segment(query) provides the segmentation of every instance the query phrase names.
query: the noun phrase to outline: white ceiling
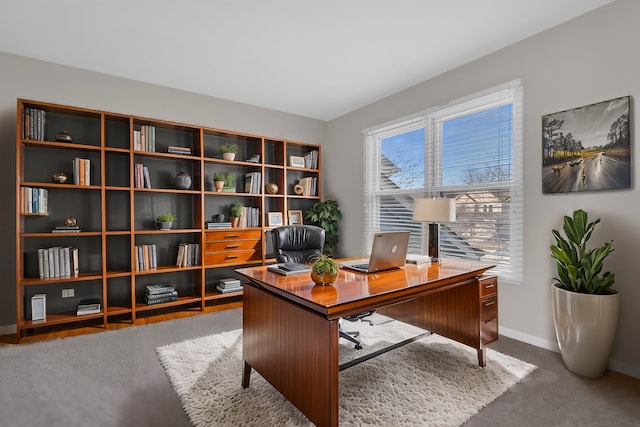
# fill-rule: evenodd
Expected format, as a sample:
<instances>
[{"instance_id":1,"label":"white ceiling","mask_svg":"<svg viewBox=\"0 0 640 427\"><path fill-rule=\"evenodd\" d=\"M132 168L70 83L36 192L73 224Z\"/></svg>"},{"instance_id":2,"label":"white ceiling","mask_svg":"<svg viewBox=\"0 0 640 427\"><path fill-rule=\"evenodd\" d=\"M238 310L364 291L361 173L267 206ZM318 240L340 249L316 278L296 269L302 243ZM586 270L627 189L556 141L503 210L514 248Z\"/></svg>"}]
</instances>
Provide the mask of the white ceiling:
<instances>
[{"instance_id":1,"label":"white ceiling","mask_svg":"<svg viewBox=\"0 0 640 427\"><path fill-rule=\"evenodd\" d=\"M608 3L613 0L225 0L0 0L0 51L240 102L323 120L330 120L573 18Z\"/></svg>"}]
</instances>

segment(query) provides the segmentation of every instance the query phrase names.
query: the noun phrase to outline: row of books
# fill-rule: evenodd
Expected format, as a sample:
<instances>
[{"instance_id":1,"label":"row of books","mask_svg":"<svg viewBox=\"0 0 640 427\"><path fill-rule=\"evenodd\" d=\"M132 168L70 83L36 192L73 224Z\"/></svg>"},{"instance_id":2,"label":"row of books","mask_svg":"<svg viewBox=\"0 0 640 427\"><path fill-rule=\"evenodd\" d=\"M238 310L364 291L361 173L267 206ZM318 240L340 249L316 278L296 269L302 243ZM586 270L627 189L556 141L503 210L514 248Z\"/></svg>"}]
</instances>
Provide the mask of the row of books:
<instances>
[{"instance_id":1,"label":"row of books","mask_svg":"<svg viewBox=\"0 0 640 427\"><path fill-rule=\"evenodd\" d=\"M244 192L252 194L261 194L261 172L249 172L245 174L245 183Z\"/></svg>"},{"instance_id":2,"label":"row of books","mask_svg":"<svg viewBox=\"0 0 640 427\"><path fill-rule=\"evenodd\" d=\"M157 246L154 244L144 244L140 245L136 245L135 256L135 261L136 271L140 271L153 269L157 269Z\"/></svg>"},{"instance_id":3,"label":"row of books","mask_svg":"<svg viewBox=\"0 0 640 427\"><path fill-rule=\"evenodd\" d=\"M21 213L48 213L48 190L43 188L27 187L22 187L22 200Z\"/></svg>"},{"instance_id":4,"label":"row of books","mask_svg":"<svg viewBox=\"0 0 640 427\"><path fill-rule=\"evenodd\" d=\"M176 301L178 300L178 293L172 285L166 284L151 284L146 286L145 293L145 302L150 305Z\"/></svg>"},{"instance_id":5,"label":"row of books","mask_svg":"<svg viewBox=\"0 0 640 427\"><path fill-rule=\"evenodd\" d=\"M317 177L304 177L299 179L298 184L302 187L303 191L302 196L317 196Z\"/></svg>"},{"instance_id":6,"label":"row of books","mask_svg":"<svg viewBox=\"0 0 640 427\"><path fill-rule=\"evenodd\" d=\"M134 182L135 180L134 186L137 188L152 188L150 180L149 172L147 167L140 163L136 163L134 170Z\"/></svg>"},{"instance_id":7,"label":"row of books","mask_svg":"<svg viewBox=\"0 0 640 427\"><path fill-rule=\"evenodd\" d=\"M168 145L167 152L170 153L174 154L191 155L192 153L191 148L187 147L175 146L170 145L169 147Z\"/></svg>"},{"instance_id":8,"label":"row of books","mask_svg":"<svg viewBox=\"0 0 640 427\"><path fill-rule=\"evenodd\" d=\"M141 151L155 152L155 141L155 126L149 125L142 125L140 130L135 130L133 135L134 139L134 150Z\"/></svg>"},{"instance_id":9,"label":"row of books","mask_svg":"<svg viewBox=\"0 0 640 427\"><path fill-rule=\"evenodd\" d=\"M66 247L54 246L56 247L42 248L38 248L38 255L39 277L42 279L53 279L78 277L79 273L79 259L78 248L70 247Z\"/></svg>"},{"instance_id":10,"label":"row of books","mask_svg":"<svg viewBox=\"0 0 640 427\"><path fill-rule=\"evenodd\" d=\"M89 159L81 158L73 158L73 183L76 185L88 186L91 185L90 174L90 165L91 163Z\"/></svg>"},{"instance_id":11,"label":"row of books","mask_svg":"<svg viewBox=\"0 0 640 427\"><path fill-rule=\"evenodd\" d=\"M318 169L318 152L317 150L313 150L308 152L304 155L305 161L305 167L307 168L314 169Z\"/></svg>"},{"instance_id":12,"label":"row of books","mask_svg":"<svg viewBox=\"0 0 640 427\"><path fill-rule=\"evenodd\" d=\"M244 206L238 223L238 227L256 227L260 226L260 208L250 207Z\"/></svg>"},{"instance_id":13,"label":"row of books","mask_svg":"<svg viewBox=\"0 0 640 427\"><path fill-rule=\"evenodd\" d=\"M232 278L223 278L225 279L220 279L219 283L216 287L217 290L222 293L227 293L241 291L242 287L240 280Z\"/></svg>"},{"instance_id":14,"label":"row of books","mask_svg":"<svg viewBox=\"0 0 640 427\"><path fill-rule=\"evenodd\" d=\"M79 233L81 230L79 226L56 226L55 228L50 231L53 233Z\"/></svg>"},{"instance_id":15,"label":"row of books","mask_svg":"<svg viewBox=\"0 0 640 427\"><path fill-rule=\"evenodd\" d=\"M43 141L45 139L46 119L46 113L44 110L26 107L24 110L24 120L23 137L24 139L39 140Z\"/></svg>"},{"instance_id":16,"label":"row of books","mask_svg":"<svg viewBox=\"0 0 640 427\"><path fill-rule=\"evenodd\" d=\"M186 267L194 265L199 265L200 249L200 244L196 243L180 243L177 256L176 262L176 266L181 267Z\"/></svg>"}]
</instances>

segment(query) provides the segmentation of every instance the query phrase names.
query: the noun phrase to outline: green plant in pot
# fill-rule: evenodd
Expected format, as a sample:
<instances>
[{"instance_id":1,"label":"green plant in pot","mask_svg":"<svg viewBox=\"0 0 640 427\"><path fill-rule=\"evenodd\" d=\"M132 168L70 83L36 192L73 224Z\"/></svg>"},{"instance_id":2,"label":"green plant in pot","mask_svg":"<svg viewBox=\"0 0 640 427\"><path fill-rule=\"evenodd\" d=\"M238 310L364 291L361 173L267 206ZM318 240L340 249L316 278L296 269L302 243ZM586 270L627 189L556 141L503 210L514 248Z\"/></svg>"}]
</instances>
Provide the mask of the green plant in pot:
<instances>
[{"instance_id":1,"label":"green plant in pot","mask_svg":"<svg viewBox=\"0 0 640 427\"><path fill-rule=\"evenodd\" d=\"M232 227L237 227L241 215L244 207L242 203L235 203L231 206L230 211L230 216L232 223Z\"/></svg>"},{"instance_id":2,"label":"green plant in pot","mask_svg":"<svg viewBox=\"0 0 640 427\"><path fill-rule=\"evenodd\" d=\"M573 372L583 376L594 377L600 376L606 371L616 332L619 306L619 294L610 287L614 284L615 276L612 272L602 272L605 258L613 251L613 241L609 241L598 247L590 249L586 246L600 219L589 222L587 213L580 209L573 212L573 216L564 216L563 228L564 236L558 230L551 230L557 244L551 246L551 257L555 259L558 277L554 278L555 282L552 287L552 299L555 330L563 361L566 367Z\"/></svg>"},{"instance_id":3,"label":"green plant in pot","mask_svg":"<svg viewBox=\"0 0 640 427\"><path fill-rule=\"evenodd\" d=\"M230 160L230 161L234 160L236 155L238 151L238 145L234 143L230 143L232 144L225 144L221 145L219 149L220 153L225 160Z\"/></svg>"},{"instance_id":4,"label":"green plant in pot","mask_svg":"<svg viewBox=\"0 0 640 427\"><path fill-rule=\"evenodd\" d=\"M325 242L323 252L328 254L332 254L339 241L338 225L342 217L342 213L338 207L337 201L333 200L327 200L325 201L315 203L311 209L307 210L305 215L312 225L319 226L325 230Z\"/></svg>"},{"instance_id":5,"label":"green plant in pot","mask_svg":"<svg viewBox=\"0 0 640 427\"><path fill-rule=\"evenodd\" d=\"M235 192L236 180L238 176L238 174L234 172L225 172L224 175L224 191Z\"/></svg>"},{"instance_id":6,"label":"green plant in pot","mask_svg":"<svg viewBox=\"0 0 640 427\"><path fill-rule=\"evenodd\" d=\"M339 266L335 260L324 254L312 258L313 265L312 263L311 279L318 285L329 285L335 282L339 273Z\"/></svg>"},{"instance_id":7,"label":"green plant in pot","mask_svg":"<svg viewBox=\"0 0 640 427\"><path fill-rule=\"evenodd\" d=\"M214 180L214 186L217 192L221 192L223 189L225 185L225 181L226 173L222 171L219 171L214 173L213 182Z\"/></svg>"},{"instance_id":8,"label":"green plant in pot","mask_svg":"<svg viewBox=\"0 0 640 427\"><path fill-rule=\"evenodd\" d=\"M158 226L161 230L169 230L171 227L173 223L177 218L175 215L171 214L161 214L156 217L156 222Z\"/></svg>"}]
</instances>

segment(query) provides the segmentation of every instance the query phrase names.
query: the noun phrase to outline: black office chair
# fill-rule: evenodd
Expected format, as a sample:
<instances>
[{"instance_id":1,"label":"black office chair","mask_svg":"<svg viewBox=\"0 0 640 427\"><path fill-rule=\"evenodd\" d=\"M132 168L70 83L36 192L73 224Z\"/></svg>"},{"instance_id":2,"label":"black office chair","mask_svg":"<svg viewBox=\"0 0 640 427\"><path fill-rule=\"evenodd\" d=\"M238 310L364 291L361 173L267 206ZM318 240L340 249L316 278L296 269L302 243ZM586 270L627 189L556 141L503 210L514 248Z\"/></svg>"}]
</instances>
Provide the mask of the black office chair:
<instances>
[{"instance_id":1,"label":"black office chair","mask_svg":"<svg viewBox=\"0 0 640 427\"><path fill-rule=\"evenodd\" d=\"M271 247L266 251L274 256L278 262L282 263L286 262L301 263L311 262L314 256L322 254L325 238L325 230L320 227L309 225L289 225L275 228L271 230ZM343 330L339 321L339 336L354 343L356 349L363 349L360 342L356 337L360 334L357 332L347 332ZM355 321L359 319L362 315L349 316L348 320Z\"/></svg>"}]
</instances>

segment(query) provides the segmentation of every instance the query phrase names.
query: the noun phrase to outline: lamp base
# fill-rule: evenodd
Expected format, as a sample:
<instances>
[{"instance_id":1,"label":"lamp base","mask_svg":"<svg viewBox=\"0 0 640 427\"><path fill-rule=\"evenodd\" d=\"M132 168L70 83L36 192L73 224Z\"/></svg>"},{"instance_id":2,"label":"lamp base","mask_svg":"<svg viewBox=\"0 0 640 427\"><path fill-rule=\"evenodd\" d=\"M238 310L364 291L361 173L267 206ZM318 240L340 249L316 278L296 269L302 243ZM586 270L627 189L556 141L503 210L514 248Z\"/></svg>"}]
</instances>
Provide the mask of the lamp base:
<instances>
[{"instance_id":1,"label":"lamp base","mask_svg":"<svg viewBox=\"0 0 640 427\"><path fill-rule=\"evenodd\" d=\"M428 223L428 254L431 259L431 263L437 263L442 262L442 258L440 252L440 225L437 223Z\"/></svg>"}]
</instances>

